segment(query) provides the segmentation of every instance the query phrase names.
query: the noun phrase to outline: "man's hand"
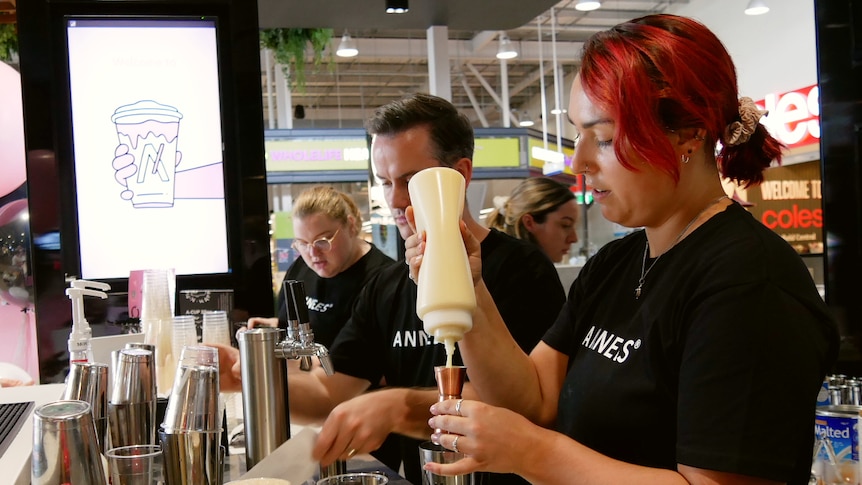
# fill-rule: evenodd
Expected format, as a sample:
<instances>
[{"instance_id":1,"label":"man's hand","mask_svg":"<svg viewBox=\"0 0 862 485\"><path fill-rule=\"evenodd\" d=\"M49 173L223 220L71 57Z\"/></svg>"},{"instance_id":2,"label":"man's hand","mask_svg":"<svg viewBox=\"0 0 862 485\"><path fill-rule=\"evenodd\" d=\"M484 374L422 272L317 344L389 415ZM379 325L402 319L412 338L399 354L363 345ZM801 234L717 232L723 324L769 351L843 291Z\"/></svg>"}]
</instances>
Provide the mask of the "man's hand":
<instances>
[{"instance_id":1,"label":"man's hand","mask_svg":"<svg viewBox=\"0 0 862 485\"><path fill-rule=\"evenodd\" d=\"M242 390L240 354L239 350L233 347L221 344L209 343L205 346L213 347L218 350L220 391L225 392L241 392Z\"/></svg>"},{"instance_id":2,"label":"man's hand","mask_svg":"<svg viewBox=\"0 0 862 485\"><path fill-rule=\"evenodd\" d=\"M386 437L390 433L392 418L388 410L391 403L375 398L376 393L371 392L359 395L336 406L329 415L324 423L312 453L313 457L319 461L322 466L326 466L338 459L346 460L358 453L365 453L375 450L381 446Z\"/></svg>"}]
</instances>

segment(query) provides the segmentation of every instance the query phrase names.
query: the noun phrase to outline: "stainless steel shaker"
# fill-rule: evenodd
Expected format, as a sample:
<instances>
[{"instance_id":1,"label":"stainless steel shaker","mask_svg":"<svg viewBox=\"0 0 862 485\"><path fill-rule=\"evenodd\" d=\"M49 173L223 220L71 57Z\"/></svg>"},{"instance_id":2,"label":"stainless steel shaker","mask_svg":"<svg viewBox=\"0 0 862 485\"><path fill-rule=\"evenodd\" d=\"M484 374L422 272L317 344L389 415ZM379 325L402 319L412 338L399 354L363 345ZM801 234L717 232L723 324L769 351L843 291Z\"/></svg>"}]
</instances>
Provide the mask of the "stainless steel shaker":
<instances>
[{"instance_id":1,"label":"stainless steel shaker","mask_svg":"<svg viewBox=\"0 0 862 485\"><path fill-rule=\"evenodd\" d=\"M288 393L286 360L276 357L276 348L285 330L268 327L258 327L237 334L241 361L243 414L246 443L246 467L250 469L290 438L288 408Z\"/></svg>"},{"instance_id":2,"label":"stainless steel shaker","mask_svg":"<svg viewBox=\"0 0 862 485\"><path fill-rule=\"evenodd\" d=\"M156 396L155 371L153 353L148 350L133 348L126 348L119 353L117 365L114 373L112 390L108 406L108 410L111 445L117 447L145 444L156 444L155 436Z\"/></svg>"},{"instance_id":3,"label":"stainless steel shaker","mask_svg":"<svg viewBox=\"0 0 862 485\"><path fill-rule=\"evenodd\" d=\"M198 431L166 431L163 427L158 433L162 451L162 456L164 464L163 473L166 485L221 485L223 481L223 469L225 454L225 449L221 444L221 431L208 432Z\"/></svg>"},{"instance_id":4,"label":"stainless steel shaker","mask_svg":"<svg viewBox=\"0 0 862 485\"><path fill-rule=\"evenodd\" d=\"M59 400L36 408L34 415L33 446L31 457L31 484L36 485L54 485L67 484L106 485L106 480L93 417L89 403L79 400Z\"/></svg>"},{"instance_id":5,"label":"stainless steel shaker","mask_svg":"<svg viewBox=\"0 0 862 485\"><path fill-rule=\"evenodd\" d=\"M167 485L221 485L225 449L221 445L222 428L217 360L204 363L192 358L187 361L180 359L159 435L164 463L164 474ZM215 349L203 346L184 348L183 354L199 352L203 355L211 354L217 356Z\"/></svg>"},{"instance_id":6,"label":"stainless steel shaker","mask_svg":"<svg viewBox=\"0 0 862 485\"><path fill-rule=\"evenodd\" d=\"M108 365L99 363L75 362L70 365L70 370L61 399L66 400L81 400L90 404L100 448L103 454L107 449L107 425L108 419L107 408L108 400L107 396L108 374Z\"/></svg>"}]
</instances>

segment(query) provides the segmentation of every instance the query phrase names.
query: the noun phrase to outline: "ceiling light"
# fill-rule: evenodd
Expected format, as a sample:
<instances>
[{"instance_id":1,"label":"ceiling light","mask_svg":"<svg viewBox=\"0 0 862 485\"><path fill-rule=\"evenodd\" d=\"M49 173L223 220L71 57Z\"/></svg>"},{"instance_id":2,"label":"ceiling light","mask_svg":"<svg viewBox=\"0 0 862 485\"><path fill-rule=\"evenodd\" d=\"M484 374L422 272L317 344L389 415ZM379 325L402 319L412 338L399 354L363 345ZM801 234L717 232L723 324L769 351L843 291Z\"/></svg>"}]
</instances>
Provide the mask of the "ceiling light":
<instances>
[{"instance_id":1,"label":"ceiling light","mask_svg":"<svg viewBox=\"0 0 862 485\"><path fill-rule=\"evenodd\" d=\"M357 56L359 52L355 42L350 36L346 29L336 52L336 55L340 57L353 57Z\"/></svg>"},{"instance_id":2,"label":"ceiling light","mask_svg":"<svg viewBox=\"0 0 862 485\"><path fill-rule=\"evenodd\" d=\"M763 0L751 0L748 5L748 6L744 11L746 15L759 15L767 13L769 10L769 8Z\"/></svg>"},{"instance_id":3,"label":"ceiling light","mask_svg":"<svg viewBox=\"0 0 862 485\"><path fill-rule=\"evenodd\" d=\"M552 115L558 115L563 114L568 112L566 111L568 110L564 109L555 108L550 111Z\"/></svg>"},{"instance_id":4,"label":"ceiling light","mask_svg":"<svg viewBox=\"0 0 862 485\"><path fill-rule=\"evenodd\" d=\"M579 11L590 11L595 10L601 7L601 1L595 0L580 0L575 4L575 9Z\"/></svg>"},{"instance_id":5,"label":"ceiling light","mask_svg":"<svg viewBox=\"0 0 862 485\"><path fill-rule=\"evenodd\" d=\"M519 122L519 126L522 127L529 127L534 126L535 122L533 120L529 115L528 112L524 111L521 116Z\"/></svg>"},{"instance_id":6,"label":"ceiling light","mask_svg":"<svg viewBox=\"0 0 862 485\"><path fill-rule=\"evenodd\" d=\"M385 12L388 14L400 14L407 13L409 10L408 0L386 0L386 8Z\"/></svg>"},{"instance_id":7,"label":"ceiling light","mask_svg":"<svg viewBox=\"0 0 862 485\"><path fill-rule=\"evenodd\" d=\"M510 39L506 33L501 32L499 36L499 48L496 57L499 59L512 59L518 56L518 53Z\"/></svg>"}]
</instances>

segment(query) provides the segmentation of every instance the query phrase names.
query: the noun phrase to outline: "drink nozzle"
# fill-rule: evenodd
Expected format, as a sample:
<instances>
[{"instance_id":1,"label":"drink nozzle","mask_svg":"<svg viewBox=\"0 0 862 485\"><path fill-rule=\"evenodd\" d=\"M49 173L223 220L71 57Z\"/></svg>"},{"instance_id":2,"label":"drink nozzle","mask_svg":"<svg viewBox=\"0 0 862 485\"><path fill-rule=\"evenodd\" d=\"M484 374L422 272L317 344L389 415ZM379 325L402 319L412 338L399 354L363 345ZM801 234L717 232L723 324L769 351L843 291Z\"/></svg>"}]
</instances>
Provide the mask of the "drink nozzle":
<instances>
[{"instance_id":1,"label":"drink nozzle","mask_svg":"<svg viewBox=\"0 0 862 485\"><path fill-rule=\"evenodd\" d=\"M293 335L289 335L284 341L278 343L276 347L276 356L280 358L300 360L300 369L305 371L312 370L312 357L318 357L324 370L328 375L332 375L334 371L328 349L324 346L314 342L314 335L309 320L304 285L301 281L290 280L285 282L284 286L286 303L290 325L293 329Z\"/></svg>"},{"instance_id":2,"label":"drink nozzle","mask_svg":"<svg viewBox=\"0 0 862 485\"><path fill-rule=\"evenodd\" d=\"M299 323L296 306L293 299L291 288L291 284L297 280L288 280L283 282L283 293L285 297L285 304L287 312L287 322L286 335L289 340L299 340Z\"/></svg>"}]
</instances>

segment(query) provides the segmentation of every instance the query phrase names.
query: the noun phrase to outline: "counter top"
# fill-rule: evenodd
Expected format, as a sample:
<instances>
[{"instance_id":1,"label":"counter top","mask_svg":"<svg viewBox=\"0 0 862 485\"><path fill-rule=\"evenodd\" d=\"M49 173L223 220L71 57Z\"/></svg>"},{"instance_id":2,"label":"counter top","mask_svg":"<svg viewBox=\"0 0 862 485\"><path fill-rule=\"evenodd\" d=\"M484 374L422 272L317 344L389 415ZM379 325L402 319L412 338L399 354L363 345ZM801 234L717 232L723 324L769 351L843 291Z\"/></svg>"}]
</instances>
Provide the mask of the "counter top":
<instances>
[{"instance_id":1,"label":"counter top","mask_svg":"<svg viewBox=\"0 0 862 485\"><path fill-rule=\"evenodd\" d=\"M33 414L35 409L43 405L60 399L66 386L62 383L32 386L10 387L0 388L0 403L35 402L34 407L29 412L27 417L9 446L0 458L0 469L5 473L11 473L12 485L30 485L31 454L33 443Z\"/></svg>"},{"instance_id":2,"label":"counter top","mask_svg":"<svg viewBox=\"0 0 862 485\"><path fill-rule=\"evenodd\" d=\"M347 462L347 472L373 472L385 474L389 479L389 485L413 485L403 477L380 462L370 455L358 455ZM228 482L232 480L238 480L246 471L244 454L228 455L226 462L223 481ZM304 485L313 485L318 477L316 474L311 480L307 481Z\"/></svg>"},{"instance_id":3,"label":"counter top","mask_svg":"<svg viewBox=\"0 0 862 485\"><path fill-rule=\"evenodd\" d=\"M31 457L33 441L33 414L35 409L43 405L60 399L65 387L65 383L30 386L0 388L0 403L35 402L34 407L29 412L21 427L7 449L0 457L0 469L5 473L11 472L11 485L30 485ZM347 466L347 472L378 472L389 476L389 485L412 485L408 481L370 455L359 455L348 461ZM245 471L245 454L233 454L226 457L224 481L237 480Z\"/></svg>"}]
</instances>

